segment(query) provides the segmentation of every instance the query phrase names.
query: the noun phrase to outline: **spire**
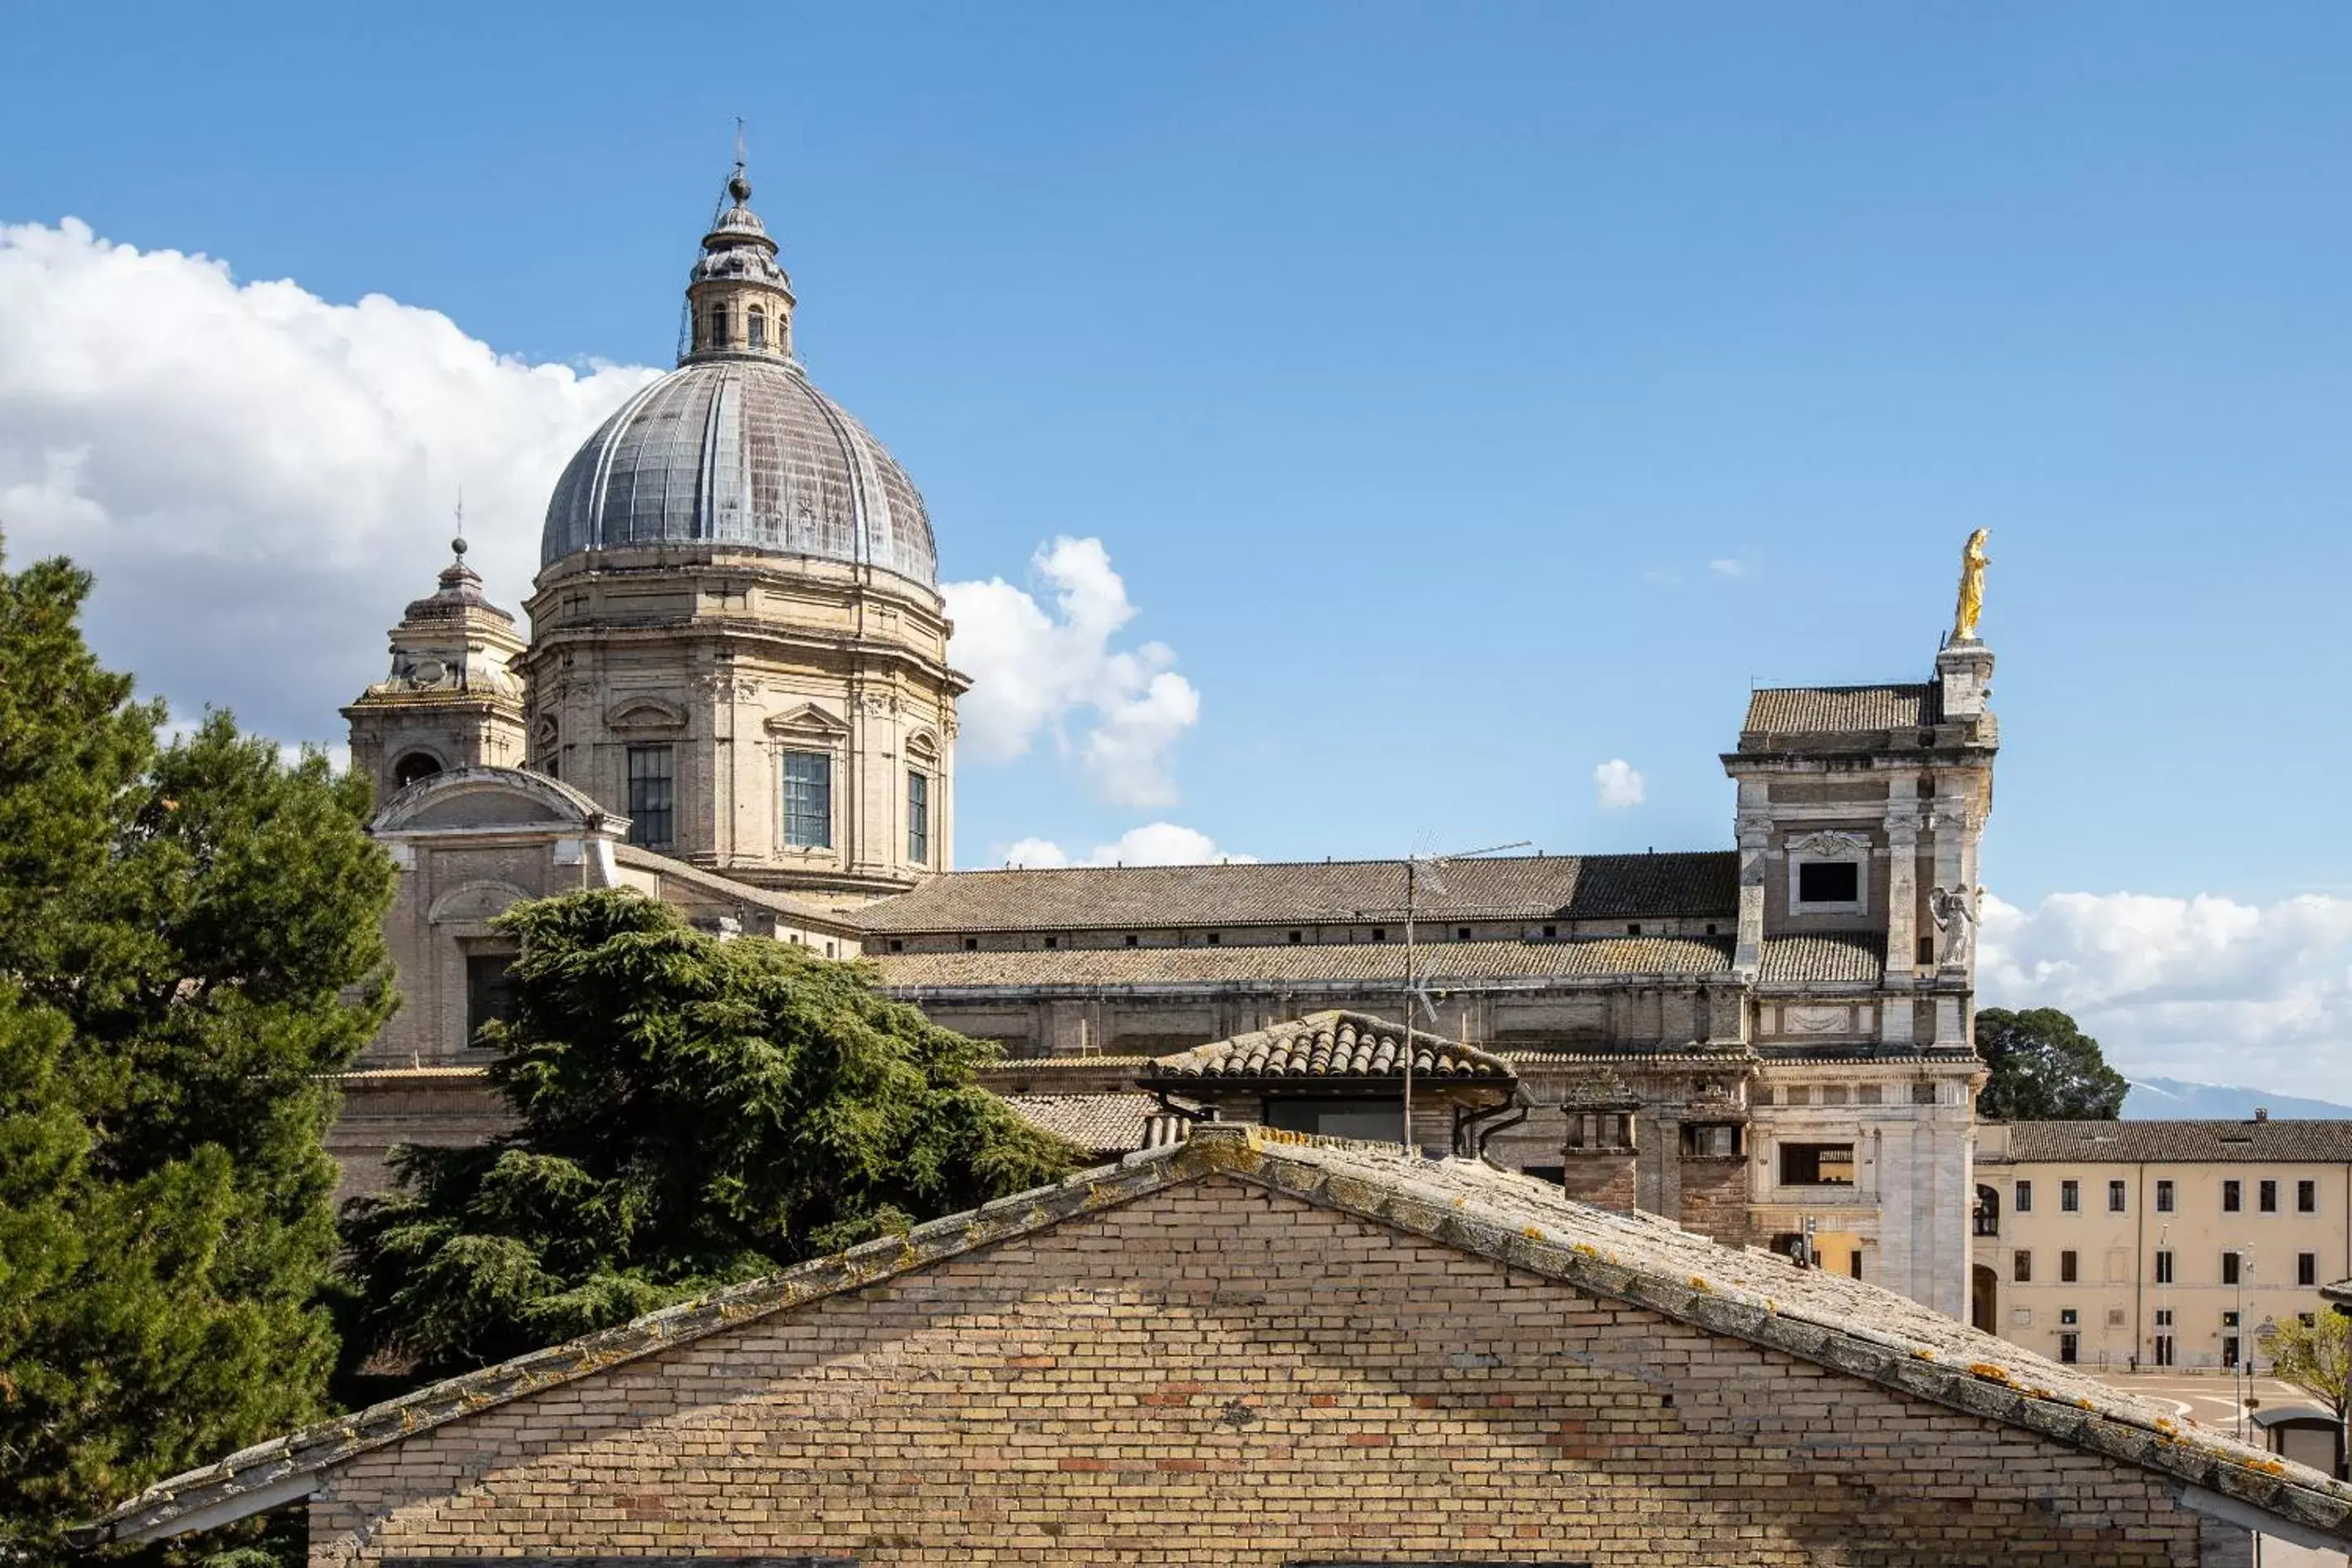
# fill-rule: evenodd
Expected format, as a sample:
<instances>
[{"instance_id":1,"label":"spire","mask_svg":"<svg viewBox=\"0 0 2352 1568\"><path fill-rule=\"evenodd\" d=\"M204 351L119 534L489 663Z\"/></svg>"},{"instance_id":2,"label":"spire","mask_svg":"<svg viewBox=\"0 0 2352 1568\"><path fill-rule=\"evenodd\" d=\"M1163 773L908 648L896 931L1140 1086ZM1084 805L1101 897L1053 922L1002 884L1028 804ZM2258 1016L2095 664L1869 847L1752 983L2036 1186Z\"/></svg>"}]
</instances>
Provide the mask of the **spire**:
<instances>
[{"instance_id":1,"label":"spire","mask_svg":"<svg viewBox=\"0 0 2352 1568\"><path fill-rule=\"evenodd\" d=\"M791 315L794 302L789 278L775 259L778 247L749 204L752 194L744 149L742 122L739 118L734 165L724 187L724 202L701 241L701 254L694 266L688 290L688 312L681 343L680 363L705 354L762 354L791 358Z\"/></svg>"}]
</instances>

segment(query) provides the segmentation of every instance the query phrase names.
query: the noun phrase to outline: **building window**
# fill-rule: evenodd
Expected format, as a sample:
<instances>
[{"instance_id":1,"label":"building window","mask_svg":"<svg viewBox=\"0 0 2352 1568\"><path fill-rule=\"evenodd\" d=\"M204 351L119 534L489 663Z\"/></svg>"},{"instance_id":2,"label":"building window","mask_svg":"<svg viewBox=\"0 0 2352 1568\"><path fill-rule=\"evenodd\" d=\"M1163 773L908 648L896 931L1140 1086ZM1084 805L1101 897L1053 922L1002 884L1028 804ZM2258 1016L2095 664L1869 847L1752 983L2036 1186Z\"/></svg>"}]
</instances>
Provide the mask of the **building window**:
<instances>
[{"instance_id":1,"label":"building window","mask_svg":"<svg viewBox=\"0 0 2352 1568\"><path fill-rule=\"evenodd\" d=\"M1049 951L1058 948L1058 937L1052 935L1047 935L1043 940L1043 946Z\"/></svg>"},{"instance_id":2,"label":"building window","mask_svg":"<svg viewBox=\"0 0 2352 1568\"><path fill-rule=\"evenodd\" d=\"M1643 934L1643 926L1638 922L1628 922L1625 932L1629 936L1639 936Z\"/></svg>"},{"instance_id":3,"label":"building window","mask_svg":"<svg viewBox=\"0 0 2352 1568\"><path fill-rule=\"evenodd\" d=\"M1131 948L1139 946L1139 939L1138 933L1126 933L1125 940L1125 945Z\"/></svg>"},{"instance_id":4,"label":"building window","mask_svg":"<svg viewBox=\"0 0 2352 1568\"><path fill-rule=\"evenodd\" d=\"M709 346L715 349L725 348L728 342L728 317L724 305L712 308L709 314Z\"/></svg>"},{"instance_id":5,"label":"building window","mask_svg":"<svg viewBox=\"0 0 2352 1568\"><path fill-rule=\"evenodd\" d=\"M2059 1360L2062 1363L2074 1364L2079 1362L2079 1331L2062 1331L2059 1335Z\"/></svg>"},{"instance_id":6,"label":"building window","mask_svg":"<svg viewBox=\"0 0 2352 1568\"><path fill-rule=\"evenodd\" d=\"M2062 1180L2060 1196L2062 1212L2070 1213L2080 1212L2080 1184L2075 1179Z\"/></svg>"},{"instance_id":7,"label":"building window","mask_svg":"<svg viewBox=\"0 0 2352 1568\"><path fill-rule=\"evenodd\" d=\"M2031 1283L2032 1279L2032 1256L2030 1249L2020 1248L2013 1255L2013 1281L2017 1283Z\"/></svg>"},{"instance_id":8,"label":"building window","mask_svg":"<svg viewBox=\"0 0 2352 1568\"><path fill-rule=\"evenodd\" d=\"M747 311L747 331L749 346L757 349L767 347L766 316L763 310L755 306Z\"/></svg>"},{"instance_id":9,"label":"building window","mask_svg":"<svg viewBox=\"0 0 2352 1568\"><path fill-rule=\"evenodd\" d=\"M902 952L905 949L904 940L894 938L888 941L888 950L893 952Z\"/></svg>"},{"instance_id":10,"label":"building window","mask_svg":"<svg viewBox=\"0 0 2352 1568\"><path fill-rule=\"evenodd\" d=\"M2174 1213L2175 1204L2175 1183L2169 1179L2158 1179L2156 1184L2155 1205L2158 1213Z\"/></svg>"},{"instance_id":11,"label":"building window","mask_svg":"<svg viewBox=\"0 0 2352 1568\"><path fill-rule=\"evenodd\" d=\"M919 772L909 770L907 779L907 852L909 862L919 865L928 864L930 858L930 826L929 805L929 776Z\"/></svg>"},{"instance_id":12,"label":"building window","mask_svg":"<svg viewBox=\"0 0 2352 1568\"><path fill-rule=\"evenodd\" d=\"M401 757L394 765L393 777L395 789L405 788L443 771L441 763L428 752L412 752Z\"/></svg>"},{"instance_id":13,"label":"building window","mask_svg":"<svg viewBox=\"0 0 2352 1568\"><path fill-rule=\"evenodd\" d=\"M2223 1335L2221 1349L2221 1366L2225 1369L2235 1369L2240 1363L2240 1353L2241 1339L2237 1333Z\"/></svg>"},{"instance_id":14,"label":"building window","mask_svg":"<svg viewBox=\"0 0 2352 1568\"><path fill-rule=\"evenodd\" d=\"M626 751L627 787L627 811L631 820L628 842L644 847L667 847L672 841L674 797L673 789L673 747L662 746L630 746Z\"/></svg>"},{"instance_id":15,"label":"building window","mask_svg":"<svg viewBox=\"0 0 2352 1568\"><path fill-rule=\"evenodd\" d=\"M2107 1189L2107 1208L2110 1213L2125 1213L2126 1208L2126 1183L2121 1180L2110 1180Z\"/></svg>"},{"instance_id":16,"label":"building window","mask_svg":"<svg viewBox=\"0 0 2352 1568\"><path fill-rule=\"evenodd\" d=\"M1221 945L1221 932L1212 931L1205 934L1205 942L1209 945Z\"/></svg>"},{"instance_id":17,"label":"building window","mask_svg":"<svg viewBox=\"0 0 2352 1568\"><path fill-rule=\"evenodd\" d=\"M1302 932L1298 931L1289 931L1287 934L1287 940L1290 944L1299 944L1302 941Z\"/></svg>"},{"instance_id":18,"label":"building window","mask_svg":"<svg viewBox=\"0 0 2352 1568\"><path fill-rule=\"evenodd\" d=\"M831 848L831 775L833 760L830 753L788 750L782 753L782 794L785 843L789 847Z\"/></svg>"},{"instance_id":19,"label":"building window","mask_svg":"<svg viewBox=\"0 0 2352 1568\"><path fill-rule=\"evenodd\" d=\"M1374 927L1370 932L1370 941L1375 943L1385 942L1385 928Z\"/></svg>"},{"instance_id":20,"label":"building window","mask_svg":"<svg viewBox=\"0 0 2352 1568\"><path fill-rule=\"evenodd\" d=\"M1910 1088L1910 1100L1912 1104L1919 1106L1932 1106L1937 1103L1937 1086L1933 1081L1913 1082Z\"/></svg>"},{"instance_id":21,"label":"building window","mask_svg":"<svg viewBox=\"0 0 2352 1568\"><path fill-rule=\"evenodd\" d=\"M2274 1180L2266 1179L2258 1182L2258 1211L2266 1214L2274 1214L2278 1212L2278 1183Z\"/></svg>"},{"instance_id":22,"label":"building window","mask_svg":"<svg viewBox=\"0 0 2352 1568\"><path fill-rule=\"evenodd\" d=\"M1685 1123L1682 1128L1682 1152L1689 1158L1715 1158L1736 1157L1741 1153L1740 1129L1737 1124Z\"/></svg>"},{"instance_id":23,"label":"building window","mask_svg":"<svg viewBox=\"0 0 2352 1568\"><path fill-rule=\"evenodd\" d=\"M2174 1323L2173 1310L2168 1308L2159 1308L2155 1310L2154 1317L2156 1326L2160 1329L2170 1329Z\"/></svg>"},{"instance_id":24,"label":"building window","mask_svg":"<svg viewBox=\"0 0 2352 1568\"><path fill-rule=\"evenodd\" d=\"M2019 1180L2014 1183L2013 1196L2013 1212L2021 1215L2032 1212L2032 1183L2029 1180Z\"/></svg>"},{"instance_id":25,"label":"building window","mask_svg":"<svg viewBox=\"0 0 2352 1568\"><path fill-rule=\"evenodd\" d=\"M1857 1248L1849 1250L1848 1258L1848 1271L1851 1278L1859 1280L1864 1278L1862 1251Z\"/></svg>"},{"instance_id":26,"label":"building window","mask_svg":"<svg viewBox=\"0 0 2352 1568\"><path fill-rule=\"evenodd\" d=\"M1457 927L1456 940L1466 942L1472 940L1472 928L1467 926Z\"/></svg>"},{"instance_id":27,"label":"building window","mask_svg":"<svg viewBox=\"0 0 2352 1568\"><path fill-rule=\"evenodd\" d=\"M2315 1214L2317 1210L2316 1198L2316 1182L2313 1180L2297 1180L2296 1184L2296 1213L2305 1215Z\"/></svg>"},{"instance_id":28,"label":"building window","mask_svg":"<svg viewBox=\"0 0 2352 1568\"><path fill-rule=\"evenodd\" d=\"M2175 1339L2173 1334L2167 1332L2158 1332L2154 1336L2152 1362L2155 1366L2168 1367L2176 1364Z\"/></svg>"},{"instance_id":29,"label":"building window","mask_svg":"<svg viewBox=\"0 0 2352 1568\"><path fill-rule=\"evenodd\" d=\"M2242 1183L2235 1178L2222 1182L2222 1210L2226 1213L2240 1213L2242 1208Z\"/></svg>"},{"instance_id":30,"label":"building window","mask_svg":"<svg viewBox=\"0 0 2352 1568\"><path fill-rule=\"evenodd\" d=\"M2317 1256L2315 1252L2305 1251L2297 1254L2297 1286L2308 1288L2316 1286Z\"/></svg>"},{"instance_id":31,"label":"building window","mask_svg":"<svg viewBox=\"0 0 2352 1568\"><path fill-rule=\"evenodd\" d=\"M966 951L977 951L979 946L978 938L967 936L964 940L964 947Z\"/></svg>"},{"instance_id":32,"label":"building window","mask_svg":"<svg viewBox=\"0 0 2352 1568\"><path fill-rule=\"evenodd\" d=\"M2238 1285L2241 1281L2241 1254L2234 1250L2228 1250L2221 1253L2221 1283L2224 1285Z\"/></svg>"},{"instance_id":33,"label":"building window","mask_svg":"<svg viewBox=\"0 0 2352 1568\"><path fill-rule=\"evenodd\" d=\"M1850 1143L1782 1143L1780 1147L1780 1183L1790 1185L1853 1185L1854 1181L1853 1146Z\"/></svg>"},{"instance_id":34,"label":"building window","mask_svg":"<svg viewBox=\"0 0 2352 1568\"><path fill-rule=\"evenodd\" d=\"M2079 1275L2079 1253L2073 1249L2064 1249L2060 1252L2060 1283L2077 1283Z\"/></svg>"},{"instance_id":35,"label":"building window","mask_svg":"<svg viewBox=\"0 0 2352 1568\"><path fill-rule=\"evenodd\" d=\"M502 1021L510 1016L515 994L510 971L515 959L511 953L484 954L467 954L466 961L467 999L467 1043L474 1044L483 1026L494 1020Z\"/></svg>"},{"instance_id":36,"label":"building window","mask_svg":"<svg viewBox=\"0 0 2352 1568\"><path fill-rule=\"evenodd\" d=\"M1860 901L1860 865L1853 862L1803 862L1797 867L1798 901L1801 905L1823 904L1854 904Z\"/></svg>"},{"instance_id":37,"label":"building window","mask_svg":"<svg viewBox=\"0 0 2352 1568\"><path fill-rule=\"evenodd\" d=\"M2174 1280L2174 1253L2168 1249L2160 1249L2154 1254L2154 1282L2158 1285L2171 1285Z\"/></svg>"},{"instance_id":38,"label":"building window","mask_svg":"<svg viewBox=\"0 0 2352 1568\"><path fill-rule=\"evenodd\" d=\"M1602 1111L1571 1114L1568 1119L1567 1148L1572 1151L1626 1151L1633 1148L1633 1118L1628 1113Z\"/></svg>"},{"instance_id":39,"label":"building window","mask_svg":"<svg viewBox=\"0 0 2352 1568\"><path fill-rule=\"evenodd\" d=\"M1542 929L1542 935L1546 940L1556 939L1558 932L1557 924L1547 924Z\"/></svg>"}]
</instances>

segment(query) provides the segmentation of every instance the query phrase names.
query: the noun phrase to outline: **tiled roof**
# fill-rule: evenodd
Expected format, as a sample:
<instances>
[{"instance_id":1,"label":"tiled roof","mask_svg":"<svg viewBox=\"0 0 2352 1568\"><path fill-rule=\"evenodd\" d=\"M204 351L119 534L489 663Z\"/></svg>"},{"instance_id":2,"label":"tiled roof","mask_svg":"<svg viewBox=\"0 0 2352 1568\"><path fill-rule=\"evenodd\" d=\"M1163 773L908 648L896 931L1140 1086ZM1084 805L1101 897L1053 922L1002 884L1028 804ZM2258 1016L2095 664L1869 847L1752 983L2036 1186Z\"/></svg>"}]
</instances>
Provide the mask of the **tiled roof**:
<instances>
[{"instance_id":1,"label":"tiled roof","mask_svg":"<svg viewBox=\"0 0 2352 1568\"><path fill-rule=\"evenodd\" d=\"M1885 940L1883 934L1857 933L1850 934L1788 936L1767 939L1762 945L1758 979L1761 986L1863 983L1875 985L1882 979L1885 964Z\"/></svg>"},{"instance_id":2,"label":"tiled roof","mask_svg":"<svg viewBox=\"0 0 2352 1568\"><path fill-rule=\"evenodd\" d=\"M1146 1092L1052 1095L1013 1095L1003 1097L1007 1104L1025 1121L1097 1155L1118 1155L1145 1146L1147 1121L1160 1110L1156 1098Z\"/></svg>"},{"instance_id":3,"label":"tiled roof","mask_svg":"<svg viewBox=\"0 0 2352 1568\"><path fill-rule=\"evenodd\" d=\"M2352 1163L2352 1120L2301 1121L2023 1121L2007 1124L2010 1163ZM1999 1155L1979 1153L1979 1160L1997 1163Z\"/></svg>"},{"instance_id":4,"label":"tiled roof","mask_svg":"<svg viewBox=\"0 0 2352 1568\"><path fill-rule=\"evenodd\" d=\"M1843 733L1922 728L1935 725L1941 716L1937 688L1931 683L1827 688L1766 688L1754 690L1741 731L1746 733L1798 734Z\"/></svg>"},{"instance_id":5,"label":"tiled roof","mask_svg":"<svg viewBox=\"0 0 2352 1568\"><path fill-rule=\"evenodd\" d=\"M1393 1147L1319 1140L1240 1124L1197 1126L1190 1140L834 1255L499 1365L463 1374L353 1415L336 1416L160 1483L71 1534L78 1547L151 1540L250 1515L305 1496L347 1461L455 1421L846 1291L860 1289L1192 1181L1220 1177L1341 1214L1729 1339L2159 1475L2276 1519L2289 1536L2320 1534L2352 1543L2352 1486L2180 1419L2174 1405L2119 1390L2076 1367L2056 1364L1876 1285L1717 1244L1657 1216L1608 1211L1573 1201L1549 1183L1465 1161L1430 1162Z\"/></svg>"},{"instance_id":6,"label":"tiled roof","mask_svg":"<svg viewBox=\"0 0 2352 1568\"><path fill-rule=\"evenodd\" d=\"M935 878L914 891L868 906L858 914L868 930L887 933L1154 929L1402 921L1405 896L1405 869L1397 860L965 871ZM1450 861L1440 869L1444 893L1422 881L1415 897L1416 912L1433 924L1465 919L1551 920L1737 916L1737 856L1731 851L1580 857L1524 856Z\"/></svg>"},{"instance_id":7,"label":"tiled roof","mask_svg":"<svg viewBox=\"0 0 2352 1568\"><path fill-rule=\"evenodd\" d=\"M1360 1078L1402 1078L1404 1070L1403 1031L1395 1023L1356 1012L1331 1009L1160 1058L1146 1072L1149 1078L1171 1080ZM1421 1078L1509 1083L1517 1076L1503 1059L1465 1044L1412 1030L1412 1073Z\"/></svg>"},{"instance_id":8,"label":"tiled roof","mask_svg":"<svg viewBox=\"0 0 2352 1568\"><path fill-rule=\"evenodd\" d=\"M1405 949L1401 942L1113 948L1071 948L869 954L887 987L905 991L984 987L1050 987L1268 982L1402 982ZM1502 978L1604 979L1614 975L1697 977L1728 973L1731 939L1697 937L1627 937L1536 942L1461 942L1425 943L1418 949L1417 973L1431 984Z\"/></svg>"}]
</instances>

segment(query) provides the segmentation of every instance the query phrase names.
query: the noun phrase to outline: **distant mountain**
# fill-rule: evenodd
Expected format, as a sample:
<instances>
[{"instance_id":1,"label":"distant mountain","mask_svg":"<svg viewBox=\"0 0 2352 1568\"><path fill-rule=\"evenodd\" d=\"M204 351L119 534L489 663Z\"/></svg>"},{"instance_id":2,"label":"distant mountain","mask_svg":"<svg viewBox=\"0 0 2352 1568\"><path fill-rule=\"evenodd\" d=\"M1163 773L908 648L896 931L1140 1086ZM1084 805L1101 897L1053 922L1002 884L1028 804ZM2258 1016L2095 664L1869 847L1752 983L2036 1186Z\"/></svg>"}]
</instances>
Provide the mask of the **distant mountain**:
<instances>
[{"instance_id":1,"label":"distant mountain","mask_svg":"<svg viewBox=\"0 0 2352 1568\"><path fill-rule=\"evenodd\" d=\"M2352 1119L2352 1106L2236 1086L2218 1086L2155 1077L2134 1078L2121 1114L2126 1120L2248 1120L2257 1107L2266 1108L2273 1118L2286 1119Z\"/></svg>"}]
</instances>

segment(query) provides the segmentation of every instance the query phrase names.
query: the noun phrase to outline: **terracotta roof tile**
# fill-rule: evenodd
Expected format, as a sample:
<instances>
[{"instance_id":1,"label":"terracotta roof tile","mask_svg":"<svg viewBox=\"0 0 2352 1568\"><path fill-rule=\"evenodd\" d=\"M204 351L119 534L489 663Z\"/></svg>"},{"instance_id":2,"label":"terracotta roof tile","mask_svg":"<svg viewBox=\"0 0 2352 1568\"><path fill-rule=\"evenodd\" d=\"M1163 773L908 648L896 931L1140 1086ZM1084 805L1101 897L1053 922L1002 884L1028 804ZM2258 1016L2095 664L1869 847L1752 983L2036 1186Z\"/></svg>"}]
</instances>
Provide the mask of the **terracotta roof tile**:
<instances>
[{"instance_id":1,"label":"terracotta roof tile","mask_svg":"<svg viewBox=\"0 0 2352 1568\"><path fill-rule=\"evenodd\" d=\"M933 879L921 888L858 911L867 929L879 932L968 932L1337 923L1402 919L1405 890L1403 866L1395 860L970 871ZM1433 923L1464 919L1559 920L1737 916L1737 856L1731 851L1581 857L1523 856L1455 861L1443 867L1444 893L1423 885L1415 899L1420 917Z\"/></svg>"},{"instance_id":2,"label":"terracotta roof tile","mask_svg":"<svg viewBox=\"0 0 2352 1568\"><path fill-rule=\"evenodd\" d=\"M1764 986L1852 983L1876 984L1882 980L1885 965L1885 940L1882 934L1842 934L1775 937L1763 942L1759 973L1759 983Z\"/></svg>"},{"instance_id":3,"label":"terracotta roof tile","mask_svg":"<svg viewBox=\"0 0 2352 1568\"><path fill-rule=\"evenodd\" d=\"M1402 1078L1404 1060L1399 1025L1359 1012L1330 1009L1158 1059L1147 1071L1146 1078L1171 1080L1370 1078ZM1418 1030L1412 1031L1414 1075L1420 1078L1510 1083L1517 1077L1507 1061L1473 1047Z\"/></svg>"},{"instance_id":4,"label":"terracotta roof tile","mask_svg":"<svg viewBox=\"0 0 2352 1568\"><path fill-rule=\"evenodd\" d=\"M1288 981L1402 982L1405 947L1396 942L974 951L869 955L888 988L904 993L965 988L1135 985ZM1696 978L1729 973L1729 938L1684 937L1627 938L1536 942L1462 942L1423 944L1419 950L1419 973L1432 984L1502 978L1604 979L1614 975Z\"/></svg>"},{"instance_id":5,"label":"terracotta roof tile","mask_svg":"<svg viewBox=\"0 0 2352 1568\"><path fill-rule=\"evenodd\" d=\"M1922 728L1934 725L1941 719L1937 687L1917 684L1823 688L1768 688L1754 689L1741 731L1745 734L1832 734Z\"/></svg>"},{"instance_id":6,"label":"terracotta roof tile","mask_svg":"<svg viewBox=\"0 0 2352 1568\"><path fill-rule=\"evenodd\" d=\"M2007 1124L2010 1163L2352 1163L2352 1120L2268 1121L2024 1121ZM1979 1160L1998 1163L1999 1157L1979 1153Z\"/></svg>"},{"instance_id":7,"label":"terracotta roof tile","mask_svg":"<svg viewBox=\"0 0 2352 1568\"><path fill-rule=\"evenodd\" d=\"M1145 1092L1004 1096L1005 1101L1023 1120L1093 1154L1114 1156L1145 1147L1148 1122L1160 1110L1155 1097Z\"/></svg>"}]
</instances>

